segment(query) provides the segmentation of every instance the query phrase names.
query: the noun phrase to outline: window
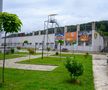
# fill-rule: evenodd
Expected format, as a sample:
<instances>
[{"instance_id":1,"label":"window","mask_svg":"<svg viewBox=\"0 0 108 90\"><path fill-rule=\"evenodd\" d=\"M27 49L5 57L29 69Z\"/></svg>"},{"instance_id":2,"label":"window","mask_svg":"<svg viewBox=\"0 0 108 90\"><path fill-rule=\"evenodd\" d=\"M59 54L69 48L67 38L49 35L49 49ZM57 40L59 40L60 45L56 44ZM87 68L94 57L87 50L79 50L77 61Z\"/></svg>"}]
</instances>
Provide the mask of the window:
<instances>
[{"instance_id":1,"label":"window","mask_svg":"<svg viewBox=\"0 0 108 90\"><path fill-rule=\"evenodd\" d=\"M73 32L77 31L77 26L73 25L69 26L67 26L67 32Z\"/></svg>"},{"instance_id":2,"label":"window","mask_svg":"<svg viewBox=\"0 0 108 90\"><path fill-rule=\"evenodd\" d=\"M64 33L64 27L56 27L56 34L60 33Z\"/></svg>"},{"instance_id":3,"label":"window","mask_svg":"<svg viewBox=\"0 0 108 90\"><path fill-rule=\"evenodd\" d=\"M38 43L35 43L35 45L38 45Z\"/></svg>"},{"instance_id":4,"label":"window","mask_svg":"<svg viewBox=\"0 0 108 90\"><path fill-rule=\"evenodd\" d=\"M24 36L32 36L32 33L28 33Z\"/></svg>"},{"instance_id":5,"label":"window","mask_svg":"<svg viewBox=\"0 0 108 90\"><path fill-rule=\"evenodd\" d=\"M42 45L42 43L39 43L39 45Z\"/></svg>"},{"instance_id":6,"label":"window","mask_svg":"<svg viewBox=\"0 0 108 90\"><path fill-rule=\"evenodd\" d=\"M39 35L39 31L35 31L37 32L34 32L34 35Z\"/></svg>"},{"instance_id":7,"label":"window","mask_svg":"<svg viewBox=\"0 0 108 90\"><path fill-rule=\"evenodd\" d=\"M86 30L87 31L93 30L92 29L92 23L88 23L86 24L81 24L80 27L80 31Z\"/></svg>"},{"instance_id":8,"label":"window","mask_svg":"<svg viewBox=\"0 0 108 90\"><path fill-rule=\"evenodd\" d=\"M53 34L54 32L54 28L50 28L49 30L48 28L48 34Z\"/></svg>"},{"instance_id":9,"label":"window","mask_svg":"<svg viewBox=\"0 0 108 90\"><path fill-rule=\"evenodd\" d=\"M46 34L46 30L39 31L41 32L41 36L42 35Z\"/></svg>"}]
</instances>

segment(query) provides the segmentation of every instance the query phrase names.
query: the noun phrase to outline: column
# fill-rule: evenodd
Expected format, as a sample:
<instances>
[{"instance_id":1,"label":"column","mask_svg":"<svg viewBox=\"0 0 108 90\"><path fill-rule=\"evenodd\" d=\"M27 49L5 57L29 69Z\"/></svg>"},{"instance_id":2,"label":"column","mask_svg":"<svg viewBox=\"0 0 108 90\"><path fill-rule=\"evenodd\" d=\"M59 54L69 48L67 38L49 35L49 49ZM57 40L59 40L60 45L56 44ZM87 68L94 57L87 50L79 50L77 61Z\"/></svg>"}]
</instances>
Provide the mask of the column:
<instances>
[{"instance_id":1,"label":"column","mask_svg":"<svg viewBox=\"0 0 108 90\"><path fill-rule=\"evenodd\" d=\"M78 33L80 30L80 24L78 24L77 27L77 51L78 49Z\"/></svg>"},{"instance_id":2,"label":"column","mask_svg":"<svg viewBox=\"0 0 108 90\"><path fill-rule=\"evenodd\" d=\"M67 26L65 26L64 29L64 46L66 47L65 35L65 34L67 31Z\"/></svg>"},{"instance_id":3,"label":"column","mask_svg":"<svg viewBox=\"0 0 108 90\"><path fill-rule=\"evenodd\" d=\"M95 29L95 22L92 22L92 51L95 51L96 49L95 45L96 47L95 43L96 45L94 35L96 27Z\"/></svg>"}]
</instances>

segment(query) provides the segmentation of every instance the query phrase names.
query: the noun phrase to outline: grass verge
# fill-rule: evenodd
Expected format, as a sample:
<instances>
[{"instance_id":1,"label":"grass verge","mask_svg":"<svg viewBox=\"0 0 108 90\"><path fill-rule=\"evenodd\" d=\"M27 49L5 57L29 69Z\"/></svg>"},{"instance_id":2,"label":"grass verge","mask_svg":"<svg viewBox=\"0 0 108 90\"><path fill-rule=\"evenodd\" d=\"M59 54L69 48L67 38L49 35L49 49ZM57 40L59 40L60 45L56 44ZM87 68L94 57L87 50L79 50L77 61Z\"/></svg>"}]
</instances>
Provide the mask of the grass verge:
<instances>
[{"instance_id":1,"label":"grass verge","mask_svg":"<svg viewBox=\"0 0 108 90\"><path fill-rule=\"evenodd\" d=\"M42 60L39 58L38 58L34 60L34 58L32 62L32 59L29 63L36 64L45 64L58 65L59 67L54 70L50 72L40 71L30 71L24 70L10 69L6 69L5 72L5 83L3 87L0 87L0 90L94 90L93 76L92 65L92 56L88 56L86 59L83 55L75 55L75 60L77 60L83 64L84 68L84 74L80 77L79 78L80 82L81 80L81 84L78 85L70 83L70 78L69 74L64 66L65 59L60 60L60 58L45 58ZM29 62L21 62L23 63L27 63Z\"/></svg>"}]
</instances>

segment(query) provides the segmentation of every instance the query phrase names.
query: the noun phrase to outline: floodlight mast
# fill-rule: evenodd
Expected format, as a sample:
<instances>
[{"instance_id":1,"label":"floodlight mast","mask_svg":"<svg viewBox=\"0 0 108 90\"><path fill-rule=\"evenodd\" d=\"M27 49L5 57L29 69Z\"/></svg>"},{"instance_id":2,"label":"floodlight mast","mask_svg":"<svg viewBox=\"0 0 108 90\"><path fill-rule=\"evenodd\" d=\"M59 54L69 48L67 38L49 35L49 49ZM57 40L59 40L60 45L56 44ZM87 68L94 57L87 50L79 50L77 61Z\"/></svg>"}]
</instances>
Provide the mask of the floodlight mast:
<instances>
[{"instance_id":1,"label":"floodlight mast","mask_svg":"<svg viewBox=\"0 0 108 90\"><path fill-rule=\"evenodd\" d=\"M48 55L48 38L49 40L48 36L48 32L49 28L53 28L58 27L59 30L61 31L60 27L59 29L59 24L58 24L56 19L55 18L56 15L59 15L57 14L50 14L49 13L48 18L45 22L44 20L44 31L46 31L46 33L44 33L44 35L42 43L42 60L43 58L44 46L45 40L45 36L46 36L46 43L47 53L47 57ZM53 32L56 33L56 31ZM50 27L50 25L51 25L51 26ZM54 25L55 25L55 26L54 27ZM46 35L45 35L45 34L46 34Z\"/></svg>"},{"instance_id":2,"label":"floodlight mast","mask_svg":"<svg viewBox=\"0 0 108 90\"><path fill-rule=\"evenodd\" d=\"M48 32L49 28L54 28L53 25L54 24L56 24L56 21L55 16L58 14L49 14L48 16L47 29L47 50L48 48ZM49 24L51 24L51 27L49 27ZM48 55L48 54L47 52L47 57ZM46 51L48 52L48 50Z\"/></svg>"}]
</instances>

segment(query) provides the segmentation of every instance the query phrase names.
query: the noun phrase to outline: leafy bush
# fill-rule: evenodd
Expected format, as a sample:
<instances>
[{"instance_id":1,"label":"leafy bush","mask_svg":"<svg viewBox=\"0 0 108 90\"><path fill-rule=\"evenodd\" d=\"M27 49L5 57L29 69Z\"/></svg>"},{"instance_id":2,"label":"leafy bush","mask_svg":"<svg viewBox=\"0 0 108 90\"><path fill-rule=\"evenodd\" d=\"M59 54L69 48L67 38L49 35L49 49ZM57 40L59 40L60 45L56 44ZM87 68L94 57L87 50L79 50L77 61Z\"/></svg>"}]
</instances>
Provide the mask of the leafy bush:
<instances>
[{"instance_id":1,"label":"leafy bush","mask_svg":"<svg viewBox=\"0 0 108 90\"><path fill-rule=\"evenodd\" d=\"M77 78L83 74L83 65L82 64L77 62L78 61L73 60L69 57L65 58L67 59L65 66L70 73L71 80L75 82L76 82Z\"/></svg>"},{"instance_id":2,"label":"leafy bush","mask_svg":"<svg viewBox=\"0 0 108 90\"><path fill-rule=\"evenodd\" d=\"M56 51L55 55L59 55L58 51L57 53Z\"/></svg>"},{"instance_id":3,"label":"leafy bush","mask_svg":"<svg viewBox=\"0 0 108 90\"><path fill-rule=\"evenodd\" d=\"M22 43L24 43L28 44L28 41L26 40Z\"/></svg>"},{"instance_id":4,"label":"leafy bush","mask_svg":"<svg viewBox=\"0 0 108 90\"><path fill-rule=\"evenodd\" d=\"M87 54L86 52L84 56L86 59L89 55L88 51Z\"/></svg>"},{"instance_id":5,"label":"leafy bush","mask_svg":"<svg viewBox=\"0 0 108 90\"><path fill-rule=\"evenodd\" d=\"M35 50L33 48L29 48L28 50L29 54L35 54Z\"/></svg>"},{"instance_id":6,"label":"leafy bush","mask_svg":"<svg viewBox=\"0 0 108 90\"><path fill-rule=\"evenodd\" d=\"M22 49L20 48L22 47L17 47L18 50Z\"/></svg>"},{"instance_id":7,"label":"leafy bush","mask_svg":"<svg viewBox=\"0 0 108 90\"><path fill-rule=\"evenodd\" d=\"M15 52L14 48L11 48L11 53L14 54Z\"/></svg>"},{"instance_id":8,"label":"leafy bush","mask_svg":"<svg viewBox=\"0 0 108 90\"><path fill-rule=\"evenodd\" d=\"M48 53L51 49L50 47L47 47L47 48Z\"/></svg>"}]
</instances>

